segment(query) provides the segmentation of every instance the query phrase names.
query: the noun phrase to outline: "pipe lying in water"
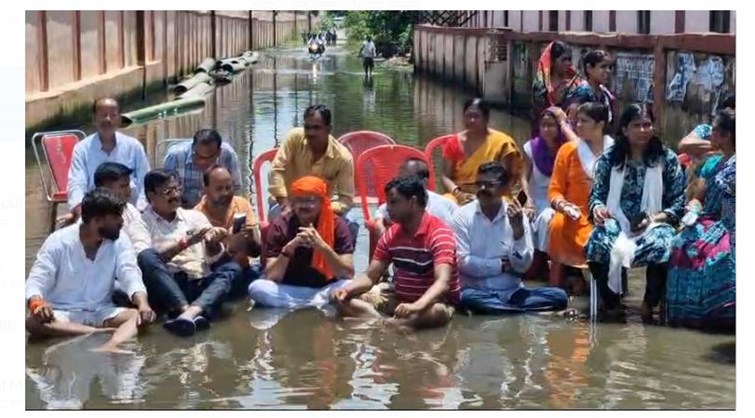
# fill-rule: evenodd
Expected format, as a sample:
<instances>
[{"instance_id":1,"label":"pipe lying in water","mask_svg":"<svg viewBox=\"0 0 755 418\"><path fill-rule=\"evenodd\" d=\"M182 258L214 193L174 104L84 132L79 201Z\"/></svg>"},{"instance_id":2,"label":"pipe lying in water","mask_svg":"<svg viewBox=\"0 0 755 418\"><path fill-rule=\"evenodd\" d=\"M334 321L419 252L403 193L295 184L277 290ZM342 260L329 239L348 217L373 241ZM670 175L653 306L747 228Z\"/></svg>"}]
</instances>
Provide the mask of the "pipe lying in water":
<instances>
[{"instance_id":1,"label":"pipe lying in water","mask_svg":"<svg viewBox=\"0 0 755 418\"><path fill-rule=\"evenodd\" d=\"M123 126L127 126L133 123L161 117L170 113L176 113L194 108L203 107L205 103L205 98L202 94L201 96L193 95L192 96L144 108L130 112L121 115L121 121Z\"/></svg>"},{"instance_id":2,"label":"pipe lying in water","mask_svg":"<svg viewBox=\"0 0 755 418\"><path fill-rule=\"evenodd\" d=\"M178 99L181 99L189 97L198 96L203 96L209 92L213 90L214 86L207 83L202 83L197 85L185 92L178 96Z\"/></svg>"},{"instance_id":3,"label":"pipe lying in water","mask_svg":"<svg viewBox=\"0 0 755 418\"><path fill-rule=\"evenodd\" d=\"M182 81L182 82L175 86L174 91L175 93L182 94L196 86L202 83L209 83L212 79L209 74L203 72L199 72L192 77L187 80Z\"/></svg>"},{"instance_id":4,"label":"pipe lying in water","mask_svg":"<svg viewBox=\"0 0 755 418\"><path fill-rule=\"evenodd\" d=\"M194 71L195 74L202 72L205 73L209 73L216 68L217 61L213 58L208 57L203 60Z\"/></svg>"},{"instance_id":5,"label":"pipe lying in water","mask_svg":"<svg viewBox=\"0 0 755 418\"><path fill-rule=\"evenodd\" d=\"M240 60L234 58L234 59L227 60L223 61L220 68L224 70L229 72L236 73L243 71L246 67L245 63Z\"/></svg>"}]
</instances>

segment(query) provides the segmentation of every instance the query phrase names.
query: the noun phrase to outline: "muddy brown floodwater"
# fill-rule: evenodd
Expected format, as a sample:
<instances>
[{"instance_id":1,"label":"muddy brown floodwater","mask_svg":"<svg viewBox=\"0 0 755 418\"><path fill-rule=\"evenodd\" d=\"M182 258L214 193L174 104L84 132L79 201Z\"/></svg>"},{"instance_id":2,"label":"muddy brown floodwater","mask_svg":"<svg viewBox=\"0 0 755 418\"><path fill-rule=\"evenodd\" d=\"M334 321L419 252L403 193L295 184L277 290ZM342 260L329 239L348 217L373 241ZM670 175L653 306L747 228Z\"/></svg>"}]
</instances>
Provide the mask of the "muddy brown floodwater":
<instances>
[{"instance_id":1,"label":"muddy brown floodwater","mask_svg":"<svg viewBox=\"0 0 755 418\"><path fill-rule=\"evenodd\" d=\"M239 302L230 317L214 324L210 331L189 339L175 338L156 326L127 346L134 354L116 356L89 353L87 349L98 344L100 336L26 345L26 405L28 409L61 408L164 408L401 409L434 408L735 408L735 338L642 324L636 310L631 312L627 324L590 324L540 316L470 317L459 315L446 329L427 331L406 338L366 322L333 320L316 311L286 312L258 309L247 312L247 302ZM416 78L409 72L377 69L373 83L364 83L359 60L340 48L329 49L315 70L302 48L266 53L259 64L213 94L204 110L132 127L124 130L145 142L152 162L160 161L166 149L158 144L166 138L189 138L198 127L214 127L232 143L245 163L242 169L247 193L251 198L250 160L282 141L288 129L302 123L301 114L310 103L324 103L333 109L334 135L362 129L382 131L403 144L421 146L432 138L462 129L461 107L468 94L439 83ZM33 160L26 156L26 256L27 272L47 232L48 209ZM530 123L502 112L493 112L490 126L511 134L520 141L526 140ZM637 307L645 286L641 274L631 275L629 304ZM361 227L356 258L357 271L363 271L367 261L367 234ZM575 305L586 306L586 300L575 300ZM141 107L132 103L123 108Z\"/></svg>"}]
</instances>

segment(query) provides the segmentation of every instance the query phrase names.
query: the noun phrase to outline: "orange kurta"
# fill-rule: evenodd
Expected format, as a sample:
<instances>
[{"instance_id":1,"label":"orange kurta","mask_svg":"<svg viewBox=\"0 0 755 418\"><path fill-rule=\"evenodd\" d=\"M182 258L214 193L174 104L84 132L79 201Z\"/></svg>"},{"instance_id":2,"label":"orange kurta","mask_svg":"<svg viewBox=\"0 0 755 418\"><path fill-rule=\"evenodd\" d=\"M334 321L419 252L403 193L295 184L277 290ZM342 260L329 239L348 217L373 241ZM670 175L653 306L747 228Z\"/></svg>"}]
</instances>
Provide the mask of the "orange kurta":
<instances>
[{"instance_id":1,"label":"orange kurta","mask_svg":"<svg viewBox=\"0 0 755 418\"><path fill-rule=\"evenodd\" d=\"M582 265L586 263L584 248L590 236L593 226L588 220L588 201L592 184L592 180L585 172L577 151L578 142L567 142L558 150L548 192L549 202L560 197L580 207L581 213L580 219L575 221L560 213L556 213L549 224L549 255L554 261L573 266Z\"/></svg>"}]
</instances>

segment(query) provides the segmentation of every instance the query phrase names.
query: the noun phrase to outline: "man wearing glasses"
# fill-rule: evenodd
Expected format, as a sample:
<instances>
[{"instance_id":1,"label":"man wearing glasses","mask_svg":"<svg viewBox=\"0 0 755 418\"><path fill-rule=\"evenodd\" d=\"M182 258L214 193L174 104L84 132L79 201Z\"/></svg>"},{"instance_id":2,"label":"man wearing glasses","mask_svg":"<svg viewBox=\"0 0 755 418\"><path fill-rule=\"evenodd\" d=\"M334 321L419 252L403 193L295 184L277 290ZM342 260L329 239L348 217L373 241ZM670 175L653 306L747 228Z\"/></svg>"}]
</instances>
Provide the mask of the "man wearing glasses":
<instances>
[{"instance_id":1,"label":"man wearing glasses","mask_svg":"<svg viewBox=\"0 0 755 418\"><path fill-rule=\"evenodd\" d=\"M219 133L213 129L200 129L195 134L191 143L181 143L170 147L164 161L164 169L177 173L183 192L181 198L181 205L185 208L192 208L198 204L201 199L204 188L203 179L205 171L213 165L218 165L224 167L232 174L234 194L238 194L241 190L241 177L238 157L230 143L223 142Z\"/></svg>"},{"instance_id":2,"label":"man wearing glasses","mask_svg":"<svg viewBox=\"0 0 755 418\"><path fill-rule=\"evenodd\" d=\"M458 209L453 216L453 227L456 241L458 264L461 282L461 306L477 313L490 314L502 314L566 309L568 297L563 289L556 287L525 288L520 278L529 268L532 262L534 250L529 224L525 221L521 205L514 199L503 199L508 193L509 174L500 162L488 162L479 167L475 184L478 190L476 200Z\"/></svg>"},{"instance_id":3,"label":"man wearing glasses","mask_svg":"<svg viewBox=\"0 0 755 418\"><path fill-rule=\"evenodd\" d=\"M147 238L150 247L138 254L138 262L150 300L159 311L166 312L171 319L162 324L168 331L181 336L190 336L199 331L209 328L209 319L218 311L241 272L238 264L223 256L226 251L222 242L229 236L229 231L221 227L213 227L205 215L198 211L180 208L182 191L176 174L163 169L155 169L146 174L144 188L149 205L141 215L149 234Z\"/></svg>"},{"instance_id":4,"label":"man wearing glasses","mask_svg":"<svg viewBox=\"0 0 755 418\"><path fill-rule=\"evenodd\" d=\"M292 128L280 147L272 163L269 185L269 194L276 200L269 212L269 218L273 220L279 216L290 212L289 191L294 181L308 175L316 176L326 181L328 194L334 197L331 202L333 211L338 215L346 217L352 236L352 242L355 242L359 225L348 215L353 203L354 191L354 162L351 153L331 135L331 111L323 105L314 105L307 108L304 113L304 128Z\"/></svg>"}]
</instances>

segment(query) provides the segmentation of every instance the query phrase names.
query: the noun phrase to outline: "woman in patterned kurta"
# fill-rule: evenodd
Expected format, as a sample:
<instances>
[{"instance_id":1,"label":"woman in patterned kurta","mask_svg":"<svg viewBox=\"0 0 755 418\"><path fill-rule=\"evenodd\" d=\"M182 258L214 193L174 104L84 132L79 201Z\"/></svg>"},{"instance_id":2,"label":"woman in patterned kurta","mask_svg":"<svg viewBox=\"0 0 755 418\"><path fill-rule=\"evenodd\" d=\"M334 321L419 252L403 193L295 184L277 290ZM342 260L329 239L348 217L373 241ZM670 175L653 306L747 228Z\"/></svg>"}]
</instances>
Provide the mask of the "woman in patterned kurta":
<instances>
[{"instance_id":1,"label":"woman in patterned kurta","mask_svg":"<svg viewBox=\"0 0 755 418\"><path fill-rule=\"evenodd\" d=\"M612 126L614 122L616 110L616 97L605 87L609 84L611 60L607 52L600 50L594 50L587 53L584 57L582 61L583 70L585 77L566 97L566 102L570 103L574 101L579 101L584 103L591 102L596 102L604 104L609 109L609 119L608 126Z\"/></svg>"},{"instance_id":2,"label":"woman in patterned kurta","mask_svg":"<svg viewBox=\"0 0 755 418\"><path fill-rule=\"evenodd\" d=\"M697 220L687 226L674 238L667 287L667 315L670 324L695 327L732 329L735 323L735 304L736 292L734 251L731 240L734 230L733 216L735 169L735 112L729 108L720 111L714 122L710 145L722 152L723 158L711 172L702 175L702 182L690 185L696 189L688 206L689 211L700 214Z\"/></svg>"},{"instance_id":3,"label":"woman in patterned kurta","mask_svg":"<svg viewBox=\"0 0 755 418\"><path fill-rule=\"evenodd\" d=\"M596 164L596 173L590 197L590 214L595 226L586 248L586 252L591 271L597 282L606 313L620 316L621 308L617 292L621 292L621 286L612 290L609 286L609 267L612 257L621 257L620 252L629 252L633 249L614 248L622 234L622 247L625 238L631 238L634 243L633 253L626 254L632 267L647 266L647 285L642 307L643 320L652 320L652 309L662 300L666 285L667 265L670 255L671 242L675 234L673 225L677 224L684 212L684 176L675 153L664 146L660 138L654 135L653 116L646 106L634 104L628 107L621 116L620 129L615 146L602 156ZM652 207L652 193L657 193L657 207ZM657 187L650 187L659 180L663 183ZM631 220L638 224L632 232ZM621 187L612 192L611 187Z\"/></svg>"}]
</instances>

